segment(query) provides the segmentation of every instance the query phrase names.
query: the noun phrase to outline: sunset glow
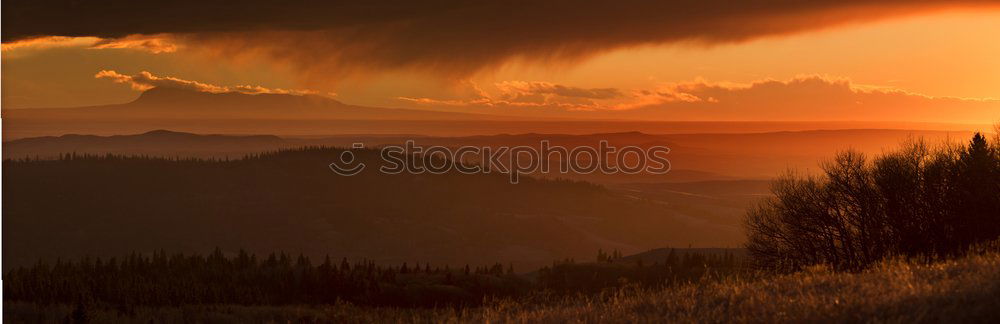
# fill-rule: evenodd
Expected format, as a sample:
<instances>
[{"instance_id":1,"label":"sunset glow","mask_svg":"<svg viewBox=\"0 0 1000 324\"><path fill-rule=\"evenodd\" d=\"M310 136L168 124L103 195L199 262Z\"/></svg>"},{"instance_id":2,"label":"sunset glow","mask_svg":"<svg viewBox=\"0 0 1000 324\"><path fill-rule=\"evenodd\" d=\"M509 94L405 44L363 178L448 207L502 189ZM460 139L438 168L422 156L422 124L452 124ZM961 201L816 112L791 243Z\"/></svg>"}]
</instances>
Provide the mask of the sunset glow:
<instances>
[{"instance_id":1,"label":"sunset glow","mask_svg":"<svg viewBox=\"0 0 1000 324\"><path fill-rule=\"evenodd\" d=\"M129 87L93 78L94 74L104 70L133 75L148 70L152 75L214 85L220 90L241 87L293 89L297 92L335 94L338 100L357 105L485 113L512 116L557 118L674 120L848 120L946 122L988 124L1000 118L1000 42L989 41L1000 28L1000 12L990 5L929 7L900 10L845 7L827 11L820 10L794 19L772 19L747 31L757 30L759 34L693 34L689 37L664 33L662 40L610 39L600 48L571 45L560 48L521 49L505 42L490 46L490 37L480 37L462 45L504 48L508 54L483 56L477 61L456 47L452 53L414 52L409 62L403 57L370 57L381 61L352 62L332 48L313 49L331 56L319 59L276 49L281 39L322 43L340 36L329 31L255 33L255 38L243 38L238 34L134 34L118 38L88 37L63 37L4 39L3 101L4 109L81 106L127 102L139 95ZM739 95L701 98L695 88L745 89L770 82L781 87L743 99ZM809 94L836 92L838 88L854 91L810 102ZM798 80L817 80L811 91L788 85ZM570 91L549 91L522 85L541 85ZM354 46L355 51L377 50ZM593 91L605 93L601 96L586 95ZM712 111L697 114L689 109ZM753 100L772 103L766 107Z\"/></svg>"},{"instance_id":2,"label":"sunset glow","mask_svg":"<svg viewBox=\"0 0 1000 324\"><path fill-rule=\"evenodd\" d=\"M1000 323L1000 36L1000 0L242 0L1 0L0 82L2 320L20 323Z\"/></svg>"}]
</instances>

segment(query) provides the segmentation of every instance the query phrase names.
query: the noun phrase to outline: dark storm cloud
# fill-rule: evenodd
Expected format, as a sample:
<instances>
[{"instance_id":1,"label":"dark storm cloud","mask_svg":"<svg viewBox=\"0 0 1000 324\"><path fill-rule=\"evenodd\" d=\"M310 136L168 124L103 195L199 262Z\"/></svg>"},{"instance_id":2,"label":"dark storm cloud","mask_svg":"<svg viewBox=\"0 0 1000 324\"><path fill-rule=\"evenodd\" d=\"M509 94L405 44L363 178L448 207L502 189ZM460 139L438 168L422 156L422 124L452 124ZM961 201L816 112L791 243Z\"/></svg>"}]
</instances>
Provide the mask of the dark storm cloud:
<instances>
[{"instance_id":1,"label":"dark storm cloud","mask_svg":"<svg viewBox=\"0 0 1000 324\"><path fill-rule=\"evenodd\" d=\"M34 1L4 1L2 41L8 42L43 36L93 36L112 39L137 34L168 34L181 44L225 57L253 53L317 74L377 68L423 68L444 73L462 74L514 59L534 61L564 61L578 59L604 51L633 46L682 42L709 44L740 41L764 36L790 33L947 7L993 4L997 1L932 1L928 0L834 1L749 0L653 1L624 0L608 1L458 1L454 0L332 1L227 1L38 0Z\"/></svg>"}]
</instances>

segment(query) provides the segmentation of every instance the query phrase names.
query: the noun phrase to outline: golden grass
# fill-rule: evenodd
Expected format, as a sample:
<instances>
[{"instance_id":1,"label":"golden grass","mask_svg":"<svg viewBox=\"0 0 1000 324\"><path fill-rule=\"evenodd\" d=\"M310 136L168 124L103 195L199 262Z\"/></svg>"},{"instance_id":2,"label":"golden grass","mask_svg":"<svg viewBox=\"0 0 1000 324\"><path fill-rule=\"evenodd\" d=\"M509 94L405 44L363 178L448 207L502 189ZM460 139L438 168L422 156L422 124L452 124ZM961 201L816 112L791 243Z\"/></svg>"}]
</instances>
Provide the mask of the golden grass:
<instances>
[{"instance_id":1,"label":"golden grass","mask_svg":"<svg viewBox=\"0 0 1000 324\"><path fill-rule=\"evenodd\" d=\"M149 322L149 318L170 319L188 322L297 322L434 322L445 323L484 322L562 323L655 322L859 322L1000 322L1000 254L994 253L929 264L922 264L899 261L885 262L874 269L860 273L832 273L819 266L800 273L749 280L707 281L663 289L623 288L597 295L566 297L538 296L517 300L498 300L489 302L486 307L463 309L409 309L360 307L344 304L316 307L193 306L189 307L141 309L127 319L110 311L95 312L91 318L95 320ZM6 317L20 313L27 316L29 305L7 304L4 311Z\"/></svg>"}]
</instances>

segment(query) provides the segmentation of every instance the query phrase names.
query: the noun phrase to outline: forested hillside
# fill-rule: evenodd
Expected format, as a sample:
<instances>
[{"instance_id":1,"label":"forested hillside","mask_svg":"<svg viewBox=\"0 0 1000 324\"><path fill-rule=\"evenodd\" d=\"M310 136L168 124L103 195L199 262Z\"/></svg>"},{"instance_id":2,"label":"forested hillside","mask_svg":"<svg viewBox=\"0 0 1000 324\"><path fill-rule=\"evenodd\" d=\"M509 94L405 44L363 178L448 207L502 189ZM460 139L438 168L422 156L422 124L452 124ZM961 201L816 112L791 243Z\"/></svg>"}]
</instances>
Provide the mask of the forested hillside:
<instances>
[{"instance_id":1,"label":"forested hillside","mask_svg":"<svg viewBox=\"0 0 1000 324\"><path fill-rule=\"evenodd\" d=\"M132 252L149 253L155 250L207 253L218 247L231 256L240 248L260 254L281 251L318 258L330 255L398 264L406 261L442 264L483 264L503 260L525 270L567 257L588 258L600 248L634 252L662 246L708 245L726 234L675 220L673 213L662 205L620 196L599 186L578 182L526 179L513 186L503 174L382 174L376 170L380 163L377 151L355 150L358 160L369 163L366 172L348 178L330 171L327 164L338 159L342 150L313 147L255 155L235 160L180 160L142 157L65 155L59 160L9 160L4 162L4 267L9 267L58 258L125 255Z\"/></svg>"}]
</instances>

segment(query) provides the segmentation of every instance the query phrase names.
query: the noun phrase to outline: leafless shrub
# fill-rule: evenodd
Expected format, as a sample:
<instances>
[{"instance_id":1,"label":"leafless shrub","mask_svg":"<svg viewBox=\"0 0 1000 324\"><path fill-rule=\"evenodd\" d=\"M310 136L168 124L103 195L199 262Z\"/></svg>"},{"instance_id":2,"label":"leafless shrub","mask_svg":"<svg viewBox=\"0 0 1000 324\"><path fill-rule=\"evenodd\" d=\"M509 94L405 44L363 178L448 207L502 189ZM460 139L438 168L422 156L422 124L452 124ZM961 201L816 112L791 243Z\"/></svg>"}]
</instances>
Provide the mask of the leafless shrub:
<instances>
[{"instance_id":1,"label":"leafless shrub","mask_svg":"<svg viewBox=\"0 0 1000 324\"><path fill-rule=\"evenodd\" d=\"M761 268L780 271L794 271L813 264L826 264L838 270L860 270L890 256L919 257L946 257L964 253L971 245L1000 237L1000 141L994 140L992 144L982 134L976 134L967 146L945 145L934 148L919 140L906 142L897 150L885 153L870 161L861 153L849 151L839 153L831 160L822 165L823 173L819 176L800 176L792 172L780 177L772 184L773 197L748 210L745 220L748 237L747 247L755 263Z\"/></svg>"}]
</instances>

